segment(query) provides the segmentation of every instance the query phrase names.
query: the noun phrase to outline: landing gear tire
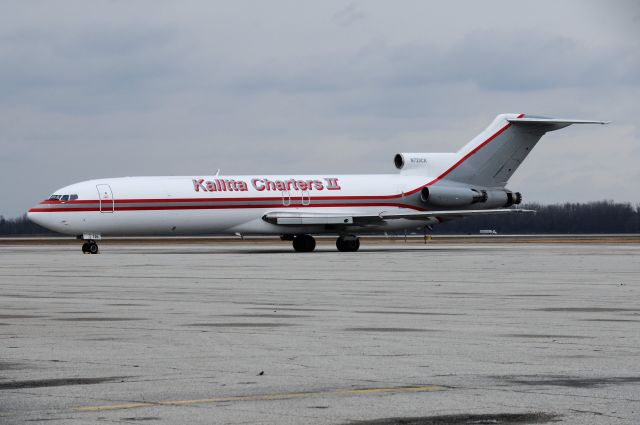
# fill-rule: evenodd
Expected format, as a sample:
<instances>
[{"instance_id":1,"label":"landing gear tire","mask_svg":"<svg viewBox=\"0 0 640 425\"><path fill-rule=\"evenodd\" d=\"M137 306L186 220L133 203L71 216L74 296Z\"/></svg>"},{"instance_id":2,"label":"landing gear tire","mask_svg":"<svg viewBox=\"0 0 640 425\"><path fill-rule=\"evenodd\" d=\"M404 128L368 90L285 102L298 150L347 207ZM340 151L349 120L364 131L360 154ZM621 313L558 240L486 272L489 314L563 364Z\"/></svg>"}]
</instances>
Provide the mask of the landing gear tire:
<instances>
[{"instance_id":1,"label":"landing gear tire","mask_svg":"<svg viewBox=\"0 0 640 425\"><path fill-rule=\"evenodd\" d=\"M99 252L99 248L96 242L92 240L85 242L82 246L82 252L85 253L94 254L98 254Z\"/></svg>"},{"instance_id":2,"label":"landing gear tire","mask_svg":"<svg viewBox=\"0 0 640 425\"><path fill-rule=\"evenodd\" d=\"M90 241L89 246L89 253L94 254L98 254L99 250L98 246L95 242L91 243Z\"/></svg>"},{"instance_id":3,"label":"landing gear tire","mask_svg":"<svg viewBox=\"0 0 640 425\"><path fill-rule=\"evenodd\" d=\"M336 241L336 245L337 249L341 252L355 252L359 250L360 244L359 238L355 236L352 235L348 236L342 236L338 237Z\"/></svg>"},{"instance_id":4,"label":"landing gear tire","mask_svg":"<svg viewBox=\"0 0 640 425\"><path fill-rule=\"evenodd\" d=\"M315 239L311 235L305 234L296 235L293 239L293 247L295 251L300 252L311 252L315 249L316 243Z\"/></svg>"}]
</instances>

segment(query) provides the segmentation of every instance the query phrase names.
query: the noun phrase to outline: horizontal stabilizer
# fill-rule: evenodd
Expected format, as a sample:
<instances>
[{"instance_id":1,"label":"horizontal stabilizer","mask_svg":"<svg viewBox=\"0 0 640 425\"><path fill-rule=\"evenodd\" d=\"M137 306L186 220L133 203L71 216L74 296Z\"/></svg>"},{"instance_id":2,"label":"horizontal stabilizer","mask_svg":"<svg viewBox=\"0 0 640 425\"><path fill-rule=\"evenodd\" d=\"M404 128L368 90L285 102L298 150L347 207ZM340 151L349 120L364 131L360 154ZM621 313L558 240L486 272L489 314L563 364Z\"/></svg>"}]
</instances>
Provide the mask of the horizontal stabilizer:
<instances>
[{"instance_id":1,"label":"horizontal stabilizer","mask_svg":"<svg viewBox=\"0 0 640 425\"><path fill-rule=\"evenodd\" d=\"M567 119L544 118L515 118L506 120L512 123L554 123L577 124L600 124L605 125L611 123L612 121L585 120Z\"/></svg>"},{"instance_id":2,"label":"horizontal stabilizer","mask_svg":"<svg viewBox=\"0 0 640 425\"><path fill-rule=\"evenodd\" d=\"M524 117L520 118L507 118L507 121L516 126L538 127L546 131L551 131L563 128L573 124L596 124L605 125L611 123L611 121L588 120L566 119L535 117Z\"/></svg>"}]
</instances>

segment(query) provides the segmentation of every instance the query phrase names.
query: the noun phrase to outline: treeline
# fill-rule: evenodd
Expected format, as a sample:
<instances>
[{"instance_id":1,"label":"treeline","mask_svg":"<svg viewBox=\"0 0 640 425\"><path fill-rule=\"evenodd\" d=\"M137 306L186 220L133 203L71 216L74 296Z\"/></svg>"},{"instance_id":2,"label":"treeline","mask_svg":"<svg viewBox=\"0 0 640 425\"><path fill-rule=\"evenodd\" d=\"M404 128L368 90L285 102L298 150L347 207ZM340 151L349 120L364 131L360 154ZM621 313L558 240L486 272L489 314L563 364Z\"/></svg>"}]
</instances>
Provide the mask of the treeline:
<instances>
[{"instance_id":1,"label":"treeline","mask_svg":"<svg viewBox=\"0 0 640 425\"><path fill-rule=\"evenodd\" d=\"M545 205L530 203L518 207L522 209L536 210L535 214L530 213L504 214L469 217L461 220L453 220L433 227L432 234L478 234L480 230L494 230L499 234L581 234L604 233L640 233L640 205L633 205L629 203L615 203L611 201L599 201L586 203L572 203Z\"/></svg>"},{"instance_id":2,"label":"treeline","mask_svg":"<svg viewBox=\"0 0 640 425\"><path fill-rule=\"evenodd\" d=\"M484 215L449 221L436 225L428 234L478 234L480 230L494 230L499 234L574 234L597 233L640 233L640 205L633 205L629 203L615 203L611 201L597 201L599 202L555 204L554 205L526 204L519 208L535 210L536 214L527 213L513 214ZM6 219L0 216L0 236L23 235L50 235L54 233L31 222L24 215L14 219Z\"/></svg>"},{"instance_id":3,"label":"treeline","mask_svg":"<svg viewBox=\"0 0 640 425\"><path fill-rule=\"evenodd\" d=\"M20 217L12 219L6 219L2 216L0 216L0 236L9 236L14 235L18 236L23 235L54 235L56 233L42 227L28 220L26 214Z\"/></svg>"}]
</instances>

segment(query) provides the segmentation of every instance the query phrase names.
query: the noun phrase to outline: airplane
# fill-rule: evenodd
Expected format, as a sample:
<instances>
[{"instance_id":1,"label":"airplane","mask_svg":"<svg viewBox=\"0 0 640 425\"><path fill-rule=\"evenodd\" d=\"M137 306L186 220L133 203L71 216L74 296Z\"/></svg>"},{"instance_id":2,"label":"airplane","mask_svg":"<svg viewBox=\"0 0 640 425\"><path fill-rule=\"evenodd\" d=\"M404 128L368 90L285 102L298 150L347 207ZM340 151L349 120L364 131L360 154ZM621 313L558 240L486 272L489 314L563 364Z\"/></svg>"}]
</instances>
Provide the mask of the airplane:
<instances>
[{"instance_id":1,"label":"airplane","mask_svg":"<svg viewBox=\"0 0 640 425\"><path fill-rule=\"evenodd\" d=\"M455 153L399 153L393 156L397 174L351 175L321 174L317 175L169 176L109 178L84 181L61 188L27 212L30 220L48 229L84 240L82 252L94 254L99 252L97 241L106 236L230 234L280 235L283 240L290 240L296 252L312 252L316 245L313 234L337 234L336 247L341 252L356 252L361 245L357 234L395 231L433 225L447 220L483 214L513 214L527 211L511 207L522 202L522 194L506 188L507 182L544 134L574 124L609 124L605 121L546 118L521 114L501 114L481 133Z\"/></svg>"}]
</instances>

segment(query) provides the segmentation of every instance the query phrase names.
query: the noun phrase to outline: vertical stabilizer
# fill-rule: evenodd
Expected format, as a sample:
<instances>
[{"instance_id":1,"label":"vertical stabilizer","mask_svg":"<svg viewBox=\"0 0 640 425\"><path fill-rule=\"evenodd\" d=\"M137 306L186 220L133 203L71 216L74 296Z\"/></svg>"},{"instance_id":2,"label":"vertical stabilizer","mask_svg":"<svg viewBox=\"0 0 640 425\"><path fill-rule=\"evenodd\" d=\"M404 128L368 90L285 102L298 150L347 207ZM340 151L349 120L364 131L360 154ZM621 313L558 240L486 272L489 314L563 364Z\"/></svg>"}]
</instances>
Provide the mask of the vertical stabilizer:
<instances>
[{"instance_id":1,"label":"vertical stabilizer","mask_svg":"<svg viewBox=\"0 0 640 425\"><path fill-rule=\"evenodd\" d=\"M572 124L605 124L609 122L599 121L571 120L528 116L524 114L503 114L497 116L487 128L457 152L457 162L439 176L437 180L447 180L487 187L504 187L510 178L544 134L549 131L560 129Z\"/></svg>"}]
</instances>

